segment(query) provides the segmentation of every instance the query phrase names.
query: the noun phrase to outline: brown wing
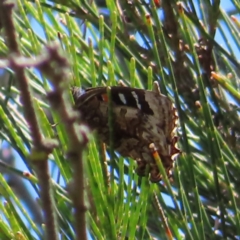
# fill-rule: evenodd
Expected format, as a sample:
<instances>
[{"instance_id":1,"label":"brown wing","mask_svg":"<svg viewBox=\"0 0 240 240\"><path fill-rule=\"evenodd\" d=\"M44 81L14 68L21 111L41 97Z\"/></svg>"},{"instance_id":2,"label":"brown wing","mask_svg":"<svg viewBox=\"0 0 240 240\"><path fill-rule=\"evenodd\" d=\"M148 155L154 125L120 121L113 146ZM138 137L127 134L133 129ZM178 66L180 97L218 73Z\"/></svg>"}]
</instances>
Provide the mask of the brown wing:
<instances>
[{"instance_id":1,"label":"brown wing","mask_svg":"<svg viewBox=\"0 0 240 240\"><path fill-rule=\"evenodd\" d=\"M176 114L173 105L169 99L158 91L147 91L133 88L117 87L111 87L109 95L106 87L88 89L85 93L81 94L78 88L73 88L73 95L77 108L81 113L83 121L96 131L103 142L109 146L110 132L112 132L112 137L114 150L118 152L125 157L130 157L137 160L138 166L137 171L139 175L143 175L147 164L150 164L151 181L156 182L162 179L152 156L149 146L153 142L157 149L167 173L173 166L172 155L176 153L175 142L173 135L173 131L175 127ZM109 104L109 97L111 98L111 104ZM111 123L109 123L109 119L112 119ZM110 131L110 126L113 130ZM111 105L111 111L109 111L110 107ZM111 118L109 116L111 112Z\"/></svg>"}]
</instances>

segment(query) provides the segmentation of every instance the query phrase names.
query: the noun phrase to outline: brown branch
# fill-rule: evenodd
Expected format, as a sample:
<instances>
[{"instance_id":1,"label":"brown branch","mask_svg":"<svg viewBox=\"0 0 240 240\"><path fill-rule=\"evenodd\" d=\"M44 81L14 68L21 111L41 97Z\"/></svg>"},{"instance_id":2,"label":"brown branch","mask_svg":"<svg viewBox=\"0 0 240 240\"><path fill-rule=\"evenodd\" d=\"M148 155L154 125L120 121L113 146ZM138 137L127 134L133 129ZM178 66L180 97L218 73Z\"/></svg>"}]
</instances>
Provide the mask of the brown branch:
<instances>
[{"instance_id":1,"label":"brown branch","mask_svg":"<svg viewBox=\"0 0 240 240\"><path fill-rule=\"evenodd\" d=\"M31 155L31 159L36 167L39 180L40 188L41 192L40 192L45 220L46 228L46 239L50 239L52 240L57 239L57 233L56 228L57 224L56 219L54 215L54 210L51 189L51 182L48 170L48 164L47 162L49 154L56 145L52 140L52 142L44 140L41 134L36 115L34 109L30 92L28 80L25 74L24 68L27 67L23 64L19 64L18 59L21 55L18 45L17 38L12 16L12 12L14 4L2 1L0 1L0 16L2 16L2 24L4 28L8 46L10 52L8 61L12 69L15 73L19 88L21 96L21 100L23 105L24 115L27 122L28 123L33 144Z\"/></svg>"},{"instance_id":2,"label":"brown branch","mask_svg":"<svg viewBox=\"0 0 240 240\"><path fill-rule=\"evenodd\" d=\"M77 113L72 110L72 106L65 96L65 89L67 89L66 79L68 78L67 73L65 70L68 69L68 64L66 58L60 55L59 50L58 52L59 47L53 44L47 47L47 51L48 50L50 65L47 61L38 66L40 70L44 73L48 75L52 82L53 90L48 94L48 98L52 106L58 113L60 117L63 124L65 125L66 133L68 136L68 152L67 157L72 165L73 173L73 180L68 189L70 193L72 200L74 209L75 225L76 239L80 240L87 240L86 229L86 225L85 216L86 208L84 204L84 182L83 159L83 151L86 147L88 140L88 130L85 126L77 124L76 121L78 117Z\"/></svg>"},{"instance_id":3,"label":"brown branch","mask_svg":"<svg viewBox=\"0 0 240 240\"><path fill-rule=\"evenodd\" d=\"M71 106L64 96L64 88L63 84L67 78L66 70L68 66L67 59L59 54L57 46L53 44L49 46L45 52L34 60L27 59L20 55L17 42L14 27L11 16L12 9L13 5L9 4L3 4L8 11L4 10L5 14L2 15L4 19L3 24L6 29L6 34L9 41L8 45L11 52L9 59L0 62L0 67L11 67L15 72L19 82L19 87L24 108L25 117L28 123L33 141L33 155L32 159L36 167L40 185L47 233L46 234L47 239L56 239L55 220L52 202L52 197L47 162L48 155L54 146L43 140L41 135L31 99L31 95L29 89L28 82L24 72L25 67L35 66L48 76L52 81L54 88L52 92L48 94L49 100L55 110L59 113L66 128L66 131L69 137L69 151L68 156L73 166L73 183L71 186L70 191L74 207L75 223L76 239L87 239L86 232L84 197L84 192L83 163L82 159L83 151L88 141L87 135L88 131L85 127L77 125L74 123L78 116L75 112L71 111Z\"/></svg>"}]
</instances>

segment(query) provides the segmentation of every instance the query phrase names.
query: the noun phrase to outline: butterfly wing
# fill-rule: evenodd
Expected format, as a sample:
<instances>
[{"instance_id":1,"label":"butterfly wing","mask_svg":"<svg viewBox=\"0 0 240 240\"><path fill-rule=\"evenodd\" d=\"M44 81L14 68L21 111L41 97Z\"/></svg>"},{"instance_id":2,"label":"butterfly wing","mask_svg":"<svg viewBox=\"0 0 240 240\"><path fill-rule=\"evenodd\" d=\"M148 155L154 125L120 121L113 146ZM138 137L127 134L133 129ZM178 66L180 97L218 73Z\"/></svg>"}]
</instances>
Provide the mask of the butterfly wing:
<instances>
[{"instance_id":1,"label":"butterfly wing","mask_svg":"<svg viewBox=\"0 0 240 240\"><path fill-rule=\"evenodd\" d=\"M108 92L106 87L100 87L98 88L91 88L82 93L76 88L73 89L73 95L77 109L81 111L82 120L97 132L102 141L109 145L110 133L112 127L112 138L114 150L118 152L125 157L130 157L138 161L138 174L143 175L147 164L151 163L150 172L152 181L157 183L161 178L158 168L154 164L154 160L149 145L154 142L167 173L173 166L173 161L171 156L176 149L172 134L175 127L175 122L176 118L175 109L170 99L156 91L148 91L140 89L125 87L111 87ZM111 124L109 120L111 118ZM111 117L109 117L111 112Z\"/></svg>"}]
</instances>

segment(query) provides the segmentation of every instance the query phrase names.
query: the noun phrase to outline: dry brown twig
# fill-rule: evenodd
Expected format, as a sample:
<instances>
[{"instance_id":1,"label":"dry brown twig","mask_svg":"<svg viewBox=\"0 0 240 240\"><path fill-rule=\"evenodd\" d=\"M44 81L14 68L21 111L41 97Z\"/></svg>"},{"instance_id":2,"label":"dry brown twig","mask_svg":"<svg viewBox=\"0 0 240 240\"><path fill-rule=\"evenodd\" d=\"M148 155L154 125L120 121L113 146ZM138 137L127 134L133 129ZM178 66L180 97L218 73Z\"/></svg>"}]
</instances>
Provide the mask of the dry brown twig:
<instances>
[{"instance_id":1,"label":"dry brown twig","mask_svg":"<svg viewBox=\"0 0 240 240\"><path fill-rule=\"evenodd\" d=\"M12 13L14 4L2 1L0 1L0 16L2 16L1 22L4 29L9 51L9 58L0 62L0 67L10 67L15 73L21 96L25 118L29 126L30 133L32 138L32 146L30 158L35 167L39 182L41 199L45 222L45 239L58 239L57 232L57 221L55 215L53 195L51 185L51 179L48 168L48 156L57 145L56 141L43 138L37 119L32 101L32 98L27 77L25 73L25 68L30 66L38 68L51 79L53 86L53 90L47 95L52 106L58 113L62 119L62 123L64 124L69 138L68 157L71 161L73 168L73 183L70 189L70 194L72 198L74 210L75 222L76 239L87 239L86 232L84 194L83 162L82 159L83 151L88 141L88 132L87 128L76 123L78 116L72 109L70 103L64 96L64 83L67 78L66 71L68 68L68 62L66 58L59 53L59 47L55 44L49 45L43 53L37 57L35 61L22 57L18 45L17 36L13 21Z\"/></svg>"}]
</instances>

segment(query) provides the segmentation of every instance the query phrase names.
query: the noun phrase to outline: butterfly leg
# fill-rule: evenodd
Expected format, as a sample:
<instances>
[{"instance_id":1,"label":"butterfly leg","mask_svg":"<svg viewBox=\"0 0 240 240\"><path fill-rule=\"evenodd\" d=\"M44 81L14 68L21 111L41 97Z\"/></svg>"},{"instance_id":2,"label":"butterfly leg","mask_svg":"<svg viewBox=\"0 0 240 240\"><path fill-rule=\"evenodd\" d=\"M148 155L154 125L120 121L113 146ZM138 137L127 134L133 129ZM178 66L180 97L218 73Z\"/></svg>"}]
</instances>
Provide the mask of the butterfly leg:
<instances>
[{"instance_id":1,"label":"butterfly leg","mask_svg":"<svg viewBox=\"0 0 240 240\"><path fill-rule=\"evenodd\" d=\"M136 167L135 171L139 176L143 177L148 176L149 172L147 168L147 164L148 165L146 161L139 159L136 160L137 164L137 169Z\"/></svg>"}]
</instances>

